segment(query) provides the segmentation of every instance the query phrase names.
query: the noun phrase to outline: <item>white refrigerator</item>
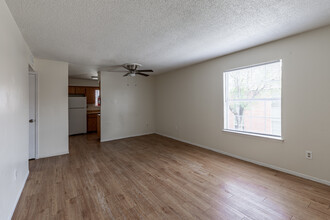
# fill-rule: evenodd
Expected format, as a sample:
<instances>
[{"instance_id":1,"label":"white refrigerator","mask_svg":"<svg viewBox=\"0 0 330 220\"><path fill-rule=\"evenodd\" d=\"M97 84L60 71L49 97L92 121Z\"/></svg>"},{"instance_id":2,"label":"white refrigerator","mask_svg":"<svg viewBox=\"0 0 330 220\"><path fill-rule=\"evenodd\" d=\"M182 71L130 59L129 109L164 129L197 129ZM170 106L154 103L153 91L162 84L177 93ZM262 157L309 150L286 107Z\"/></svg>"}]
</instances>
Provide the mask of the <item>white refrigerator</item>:
<instances>
[{"instance_id":1,"label":"white refrigerator","mask_svg":"<svg viewBox=\"0 0 330 220\"><path fill-rule=\"evenodd\" d=\"M69 135L87 133L87 118L86 105L87 107L86 97L69 97Z\"/></svg>"}]
</instances>

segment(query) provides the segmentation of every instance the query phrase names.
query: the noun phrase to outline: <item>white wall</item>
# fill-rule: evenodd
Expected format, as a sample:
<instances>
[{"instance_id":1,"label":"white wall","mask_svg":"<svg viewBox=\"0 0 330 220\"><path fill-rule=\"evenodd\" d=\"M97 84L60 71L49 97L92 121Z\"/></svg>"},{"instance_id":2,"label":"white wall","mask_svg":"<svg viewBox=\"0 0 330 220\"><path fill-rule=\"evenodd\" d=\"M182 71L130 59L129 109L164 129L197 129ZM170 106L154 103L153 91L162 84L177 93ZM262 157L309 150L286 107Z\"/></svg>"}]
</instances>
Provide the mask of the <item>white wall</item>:
<instances>
[{"instance_id":1,"label":"white wall","mask_svg":"<svg viewBox=\"0 0 330 220\"><path fill-rule=\"evenodd\" d=\"M69 78L69 86L80 86L95 87L99 87L99 82L96 80L89 80L83 79Z\"/></svg>"},{"instance_id":2,"label":"white wall","mask_svg":"<svg viewBox=\"0 0 330 220\"><path fill-rule=\"evenodd\" d=\"M157 76L156 81L156 131L159 133L248 159L316 178L330 185L330 138L330 97L330 27L327 27L299 35L212 60L165 74ZM282 85L282 131L284 142L249 136L222 132L223 126L223 90L222 73L226 70L238 67L270 61L283 58ZM313 160L305 160L305 150L313 150Z\"/></svg>"},{"instance_id":3,"label":"white wall","mask_svg":"<svg viewBox=\"0 0 330 220\"><path fill-rule=\"evenodd\" d=\"M28 123L29 117L29 99L28 76L28 69L29 61L33 58L4 0L0 0L0 92L0 153L1 157L0 162L0 219L10 219L12 215L28 175L28 159L29 127Z\"/></svg>"},{"instance_id":4,"label":"white wall","mask_svg":"<svg viewBox=\"0 0 330 220\"><path fill-rule=\"evenodd\" d=\"M154 133L154 117L155 101L154 90L155 81L154 77L143 77L139 76L133 77L122 77L122 74L117 73L101 72L101 141L105 141L127 137L140 135L150 133Z\"/></svg>"},{"instance_id":5,"label":"white wall","mask_svg":"<svg viewBox=\"0 0 330 220\"><path fill-rule=\"evenodd\" d=\"M38 119L39 121L39 146L38 157L40 158L64 154L68 154L68 63L41 59L35 59L35 69L38 75L38 93L39 115Z\"/></svg>"}]
</instances>

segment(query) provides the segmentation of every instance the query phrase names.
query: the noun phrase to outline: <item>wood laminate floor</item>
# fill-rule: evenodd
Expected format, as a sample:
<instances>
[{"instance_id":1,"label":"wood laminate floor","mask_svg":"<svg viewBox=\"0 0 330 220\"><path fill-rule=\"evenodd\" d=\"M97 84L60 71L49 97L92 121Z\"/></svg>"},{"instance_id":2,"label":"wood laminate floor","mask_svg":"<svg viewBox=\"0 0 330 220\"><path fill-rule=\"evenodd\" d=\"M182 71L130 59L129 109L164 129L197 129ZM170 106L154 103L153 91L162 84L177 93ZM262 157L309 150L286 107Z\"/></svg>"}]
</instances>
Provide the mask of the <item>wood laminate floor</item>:
<instances>
[{"instance_id":1,"label":"wood laminate floor","mask_svg":"<svg viewBox=\"0 0 330 220\"><path fill-rule=\"evenodd\" d=\"M330 219L330 187L283 173L259 166L157 135L148 135L102 143L98 143L96 135L70 136L70 154L68 155L30 161L30 174L12 219L68 219L72 220L83 219L232 219L305 219L309 220L320 219Z\"/></svg>"}]
</instances>

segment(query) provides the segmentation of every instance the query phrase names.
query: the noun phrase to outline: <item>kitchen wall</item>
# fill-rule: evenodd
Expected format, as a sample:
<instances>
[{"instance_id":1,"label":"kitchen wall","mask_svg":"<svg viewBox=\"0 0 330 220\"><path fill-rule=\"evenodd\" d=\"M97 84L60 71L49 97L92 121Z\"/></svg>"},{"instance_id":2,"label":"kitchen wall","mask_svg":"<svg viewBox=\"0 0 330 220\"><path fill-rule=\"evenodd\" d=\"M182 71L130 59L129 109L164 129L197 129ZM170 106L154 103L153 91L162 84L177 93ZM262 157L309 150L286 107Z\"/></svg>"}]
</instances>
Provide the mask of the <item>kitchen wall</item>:
<instances>
[{"instance_id":1,"label":"kitchen wall","mask_svg":"<svg viewBox=\"0 0 330 220\"><path fill-rule=\"evenodd\" d=\"M28 176L28 154L29 132L29 99L28 66L29 64L33 65L33 57L18 28L5 2L6 1L0 0L0 77L0 153L1 157L0 164L0 219L10 219L13 213L26 180Z\"/></svg>"},{"instance_id":2,"label":"kitchen wall","mask_svg":"<svg viewBox=\"0 0 330 220\"><path fill-rule=\"evenodd\" d=\"M329 60L330 54L330 26L319 29L222 57L168 73L156 77L156 129L157 133L196 144L208 148L261 164L289 172L325 183L330 185L330 174L329 170L330 164L330 144L329 140L330 128L330 97L330 64ZM230 69L279 59L283 59L282 80L282 131L284 142L276 140L223 132L223 72ZM305 159L305 150L313 150L313 160Z\"/></svg>"},{"instance_id":3,"label":"kitchen wall","mask_svg":"<svg viewBox=\"0 0 330 220\"><path fill-rule=\"evenodd\" d=\"M135 76L137 77L124 77L119 73L101 72L101 123L101 141L105 141L151 133L155 132L154 123L155 96L154 92L155 78L150 76L148 77Z\"/></svg>"},{"instance_id":4,"label":"kitchen wall","mask_svg":"<svg viewBox=\"0 0 330 220\"><path fill-rule=\"evenodd\" d=\"M99 87L99 82L96 80L91 80L81 79L69 78L69 86L80 86L95 87Z\"/></svg>"},{"instance_id":5,"label":"kitchen wall","mask_svg":"<svg viewBox=\"0 0 330 220\"><path fill-rule=\"evenodd\" d=\"M39 118L38 116L39 124L39 149L38 154L39 158L47 157L56 155L67 154L69 150L68 147L68 63L41 59L35 59L35 69L38 74L38 90Z\"/></svg>"}]
</instances>

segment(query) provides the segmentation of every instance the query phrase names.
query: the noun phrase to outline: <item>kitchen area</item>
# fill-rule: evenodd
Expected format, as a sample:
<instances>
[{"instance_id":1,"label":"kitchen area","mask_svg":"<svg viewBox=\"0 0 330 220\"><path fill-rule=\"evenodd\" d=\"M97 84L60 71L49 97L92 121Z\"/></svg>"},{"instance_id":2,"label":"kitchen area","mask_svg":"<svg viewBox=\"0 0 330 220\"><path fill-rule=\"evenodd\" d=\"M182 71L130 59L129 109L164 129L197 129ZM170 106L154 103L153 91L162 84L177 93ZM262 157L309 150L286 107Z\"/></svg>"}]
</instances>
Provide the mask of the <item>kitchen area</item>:
<instances>
[{"instance_id":1,"label":"kitchen area","mask_svg":"<svg viewBox=\"0 0 330 220\"><path fill-rule=\"evenodd\" d=\"M68 93L69 99L69 135L75 135L89 133L96 133L100 139L100 110L101 104L100 89L98 81L85 80L75 80L73 79L69 81Z\"/></svg>"}]
</instances>

